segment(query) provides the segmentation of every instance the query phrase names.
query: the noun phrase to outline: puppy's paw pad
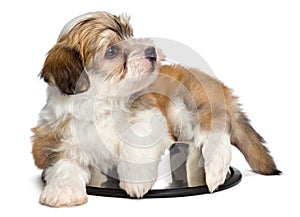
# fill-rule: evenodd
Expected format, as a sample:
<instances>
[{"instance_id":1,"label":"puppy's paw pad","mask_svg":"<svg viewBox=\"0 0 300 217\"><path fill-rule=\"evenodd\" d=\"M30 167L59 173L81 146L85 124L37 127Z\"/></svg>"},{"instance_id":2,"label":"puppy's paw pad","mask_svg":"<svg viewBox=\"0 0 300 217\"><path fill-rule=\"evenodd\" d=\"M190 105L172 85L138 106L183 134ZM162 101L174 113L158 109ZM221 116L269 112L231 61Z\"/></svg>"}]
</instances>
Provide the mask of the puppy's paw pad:
<instances>
[{"instance_id":1,"label":"puppy's paw pad","mask_svg":"<svg viewBox=\"0 0 300 217\"><path fill-rule=\"evenodd\" d=\"M152 187L154 183L155 182L139 182L133 183L135 182L130 182L120 181L120 187L127 192L127 194L131 197L142 198Z\"/></svg>"},{"instance_id":2,"label":"puppy's paw pad","mask_svg":"<svg viewBox=\"0 0 300 217\"><path fill-rule=\"evenodd\" d=\"M85 189L76 188L75 186L64 186L50 185L45 187L40 197L40 203L51 207L66 207L75 206L83 204L87 202L87 195Z\"/></svg>"}]
</instances>

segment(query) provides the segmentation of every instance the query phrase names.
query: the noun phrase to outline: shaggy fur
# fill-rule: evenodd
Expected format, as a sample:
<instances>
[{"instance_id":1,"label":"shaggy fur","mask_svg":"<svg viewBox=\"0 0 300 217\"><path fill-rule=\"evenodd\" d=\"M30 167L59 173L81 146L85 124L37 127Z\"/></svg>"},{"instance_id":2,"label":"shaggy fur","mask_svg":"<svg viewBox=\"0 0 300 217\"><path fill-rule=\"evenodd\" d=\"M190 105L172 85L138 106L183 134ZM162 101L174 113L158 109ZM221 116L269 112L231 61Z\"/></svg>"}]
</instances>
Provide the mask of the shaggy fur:
<instances>
[{"instance_id":1,"label":"shaggy fur","mask_svg":"<svg viewBox=\"0 0 300 217\"><path fill-rule=\"evenodd\" d=\"M219 81L196 69L185 68L179 65L160 65L164 58L160 51L148 39L135 39L127 16L115 16L106 12L96 12L79 16L68 23L62 31L56 45L49 51L40 76L49 84L47 103L41 111L39 123L33 130L33 155L36 165L44 171L45 187L40 198L42 204L57 207L78 205L87 202L85 187L93 178L95 172L107 174L112 167L116 167L121 186L130 196L140 198L151 189L157 177L157 167L162 155L176 141L188 143L193 151L190 154L187 165L189 180L193 183L194 173L201 170L205 172L205 181L211 193L225 181L231 158L230 144L234 145L244 154L252 169L256 172L267 175L279 174L274 161L263 144L264 140L251 126L244 113L242 113L231 90ZM199 165L200 170L191 167L195 162Z\"/></svg>"}]
</instances>

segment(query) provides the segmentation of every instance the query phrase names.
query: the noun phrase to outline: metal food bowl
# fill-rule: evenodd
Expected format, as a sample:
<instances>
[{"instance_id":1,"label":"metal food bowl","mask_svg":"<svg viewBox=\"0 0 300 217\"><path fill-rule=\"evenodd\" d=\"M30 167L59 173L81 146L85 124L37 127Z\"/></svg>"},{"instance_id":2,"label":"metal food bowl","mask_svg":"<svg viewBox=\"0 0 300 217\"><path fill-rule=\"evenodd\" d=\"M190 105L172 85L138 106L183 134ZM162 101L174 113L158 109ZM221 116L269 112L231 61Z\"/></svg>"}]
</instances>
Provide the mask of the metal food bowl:
<instances>
[{"instance_id":1,"label":"metal food bowl","mask_svg":"<svg viewBox=\"0 0 300 217\"><path fill-rule=\"evenodd\" d=\"M189 153L189 145L181 143L176 143L171 148L162 158L158 168L158 178L152 189L142 198L157 198L176 197L189 196L210 193L205 183L205 175L203 167L198 166L198 163L193 163L199 161L200 153L196 153L195 157L196 161L187 162L186 160ZM92 178L90 182L87 186L87 193L91 195L113 197L130 198L126 193L126 192L119 187L119 180L110 176L106 176L106 182L98 182L97 177L92 175ZM225 182L216 189L215 192L221 191L232 187L236 185L241 181L242 175L237 169L230 167ZM110 172L117 174L115 170ZM196 165L191 165L191 163Z\"/></svg>"}]
</instances>

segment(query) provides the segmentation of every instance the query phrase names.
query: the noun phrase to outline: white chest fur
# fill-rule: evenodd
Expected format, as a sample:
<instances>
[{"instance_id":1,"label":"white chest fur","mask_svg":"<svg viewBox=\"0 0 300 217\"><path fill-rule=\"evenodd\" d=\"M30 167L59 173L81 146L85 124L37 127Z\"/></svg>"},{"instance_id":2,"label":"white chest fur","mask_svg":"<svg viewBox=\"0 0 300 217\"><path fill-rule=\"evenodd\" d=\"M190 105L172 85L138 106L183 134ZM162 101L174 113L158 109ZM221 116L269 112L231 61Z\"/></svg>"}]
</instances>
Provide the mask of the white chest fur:
<instances>
[{"instance_id":1,"label":"white chest fur","mask_svg":"<svg viewBox=\"0 0 300 217\"><path fill-rule=\"evenodd\" d=\"M130 111L129 112L126 99L98 98L94 98L83 94L79 96L66 96L60 95L54 89L50 88L48 104L43 110L41 114L43 120L47 120L47 122L56 122L64 116L68 114L72 114L72 119L69 124L70 130L70 134L64 141L66 149L72 154L74 159L82 159L92 166L104 171L120 163L120 161L126 161L143 163L147 163L158 160L162 154L173 142L168 132L168 128L165 118L157 108L145 109ZM73 147L77 151L70 151Z\"/></svg>"}]
</instances>

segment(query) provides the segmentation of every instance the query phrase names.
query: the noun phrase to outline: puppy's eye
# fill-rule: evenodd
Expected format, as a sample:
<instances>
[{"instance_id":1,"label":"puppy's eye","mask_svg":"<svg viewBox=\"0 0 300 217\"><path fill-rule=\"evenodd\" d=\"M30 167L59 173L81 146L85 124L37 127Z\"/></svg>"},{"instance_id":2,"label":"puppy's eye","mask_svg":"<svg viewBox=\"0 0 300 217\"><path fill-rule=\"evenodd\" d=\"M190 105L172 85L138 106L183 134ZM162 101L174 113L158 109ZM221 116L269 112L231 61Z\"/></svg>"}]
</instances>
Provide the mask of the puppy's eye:
<instances>
[{"instance_id":1,"label":"puppy's eye","mask_svg":"<svg viewBox=\"0 0 300 217\"><path fill-rule=\"evenodd\" d=\"M116 45L114 45L109 48L108 49L105 54L105 57L109 59L111 59L115 57L120 53L120 48Z\"/></svg>"}]
</instances>

